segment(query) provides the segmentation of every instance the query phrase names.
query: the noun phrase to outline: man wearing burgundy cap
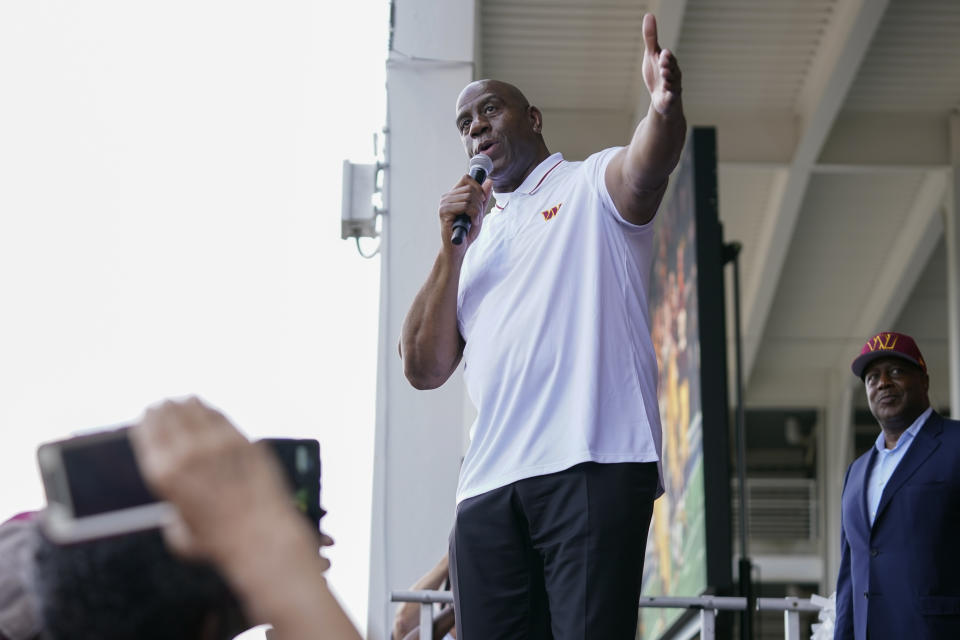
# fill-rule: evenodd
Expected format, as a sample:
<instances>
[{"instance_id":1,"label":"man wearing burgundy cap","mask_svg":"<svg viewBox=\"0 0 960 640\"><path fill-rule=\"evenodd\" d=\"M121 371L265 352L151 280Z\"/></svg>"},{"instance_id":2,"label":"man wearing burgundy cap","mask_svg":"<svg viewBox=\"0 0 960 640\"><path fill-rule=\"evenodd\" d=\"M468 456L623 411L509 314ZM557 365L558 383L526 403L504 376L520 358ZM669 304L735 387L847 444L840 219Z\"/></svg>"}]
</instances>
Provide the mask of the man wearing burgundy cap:
<instances>
[{"instance_id":1,"label":"man wearing burgundy cap","mask_svg":"<svg viewBox=\"0 0 960 640\"><path fill-rule=\"evenodd\" d=\"M881 332L868 340L850 368L863 381L870 409L882 429L874 446L850 465L846 475L842 498L841 541L842 554L837 586L835 638L839 640L932 640L960 638L960 422L941 417L929 406L927 366L913 338L896 332Z\"/></svg>"}]
</instances>

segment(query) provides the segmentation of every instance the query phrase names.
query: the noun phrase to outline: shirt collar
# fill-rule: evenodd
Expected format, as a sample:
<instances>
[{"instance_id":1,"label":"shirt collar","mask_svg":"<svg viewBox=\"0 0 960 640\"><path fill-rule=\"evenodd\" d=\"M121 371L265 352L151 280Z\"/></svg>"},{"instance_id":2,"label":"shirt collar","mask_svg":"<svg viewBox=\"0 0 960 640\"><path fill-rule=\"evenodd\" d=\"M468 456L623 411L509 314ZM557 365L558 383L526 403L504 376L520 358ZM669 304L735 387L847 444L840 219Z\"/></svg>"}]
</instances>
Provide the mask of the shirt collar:
<instances>
[{"instance_id":1,"label":"shirt collar","mask_svg":"<svg viewBox=\"0 0 960 640\"><path fill-rule=\"evenodd\" d=\"M919 415L907 430L901 435L893 449L887 450L885 444L884 434L882 429L875 442L875 447L879 452L890 451L895 451L905 444L907 435L912 440L929 417L933 410L932 405Z\"/></svg>"},{"instance_id":2,"label":"shirt collar","mask_svg":"<svg viewBox=\"0 0 960 640\"><path fill-rule=\"evenodd\" d=\"M493 192L497 209L503 209L508 205L511 198L514 194L521 194L530 195L536 192L539 187L551 172L564 161L562 153L558 152L551 155L543 161L530 173L516 190L512 192L503 193Z\"/></svg>"}]
</instances>

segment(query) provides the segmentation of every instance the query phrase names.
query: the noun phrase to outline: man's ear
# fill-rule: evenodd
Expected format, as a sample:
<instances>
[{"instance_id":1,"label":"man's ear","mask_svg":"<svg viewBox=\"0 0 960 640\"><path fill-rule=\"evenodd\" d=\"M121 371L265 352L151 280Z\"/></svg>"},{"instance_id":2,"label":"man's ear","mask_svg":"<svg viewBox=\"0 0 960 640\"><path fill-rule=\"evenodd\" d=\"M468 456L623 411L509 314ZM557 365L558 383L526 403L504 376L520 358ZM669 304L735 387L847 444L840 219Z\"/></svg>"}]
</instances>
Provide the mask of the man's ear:
<instances>
[{"instance_id":1,"label":"man's ear","mask_svg":"<svg viewBox=\"0 0 960 640\"><path fill-rule=\"evenodd\" d=\"M541 134L542 130L542 112L536 107L532 105L528 107L528 116L530 119L532 130L537 134Z\"/></svg>"}]
</instances>

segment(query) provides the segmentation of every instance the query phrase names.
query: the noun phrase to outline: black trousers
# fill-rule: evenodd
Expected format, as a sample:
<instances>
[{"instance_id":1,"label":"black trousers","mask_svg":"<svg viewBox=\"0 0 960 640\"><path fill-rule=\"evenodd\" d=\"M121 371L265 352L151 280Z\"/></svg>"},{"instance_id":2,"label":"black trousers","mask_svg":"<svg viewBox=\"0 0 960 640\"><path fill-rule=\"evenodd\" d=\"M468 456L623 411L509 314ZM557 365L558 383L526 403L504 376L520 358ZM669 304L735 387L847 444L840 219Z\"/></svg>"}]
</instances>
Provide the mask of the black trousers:
<instances>
[{"instance_id":1,"label":"black trousers","mask_svg":"<svg viewBox=\"0 0 960 640\"><path fill-rule=\"evenodd\" d=\"M657 463L580 464L558 473L526 479L460 502L450 543L450 568L456 611L458 640L574 640L635 640L640 588L646 540L658 483Z\"/></svg>"}]
</instances>

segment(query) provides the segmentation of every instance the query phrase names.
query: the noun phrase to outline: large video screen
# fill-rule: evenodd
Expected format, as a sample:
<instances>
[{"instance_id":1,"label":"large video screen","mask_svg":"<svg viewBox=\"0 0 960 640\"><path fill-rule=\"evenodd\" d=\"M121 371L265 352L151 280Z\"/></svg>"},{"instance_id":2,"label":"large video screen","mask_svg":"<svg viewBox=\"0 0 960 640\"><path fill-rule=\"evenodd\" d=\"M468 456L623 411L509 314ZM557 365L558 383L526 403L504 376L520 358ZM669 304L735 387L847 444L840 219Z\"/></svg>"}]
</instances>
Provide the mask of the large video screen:
<instances>
[{"instance_id":1,"label":"large video screen","mask_svg":"<svg viewBox=\"0 0 960 640\"><path fill-rule=\"evenodd\" d=\"M730 576L729 482L728 478L726 377L722 248L722 235L717 218L715 141L713 129L693 129L688 140L669 191L655 220L655 251L649 293L651 331L659 368L658 399L663 432L663 463L665 494L655 502L644 562L643 596L696 596L728 587ZM638 638L670 638L685 610L642 608Z\"/></svg>"}]
</instances>

